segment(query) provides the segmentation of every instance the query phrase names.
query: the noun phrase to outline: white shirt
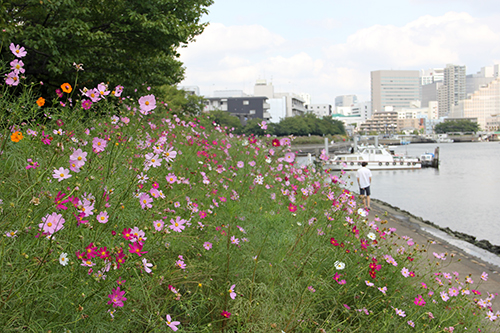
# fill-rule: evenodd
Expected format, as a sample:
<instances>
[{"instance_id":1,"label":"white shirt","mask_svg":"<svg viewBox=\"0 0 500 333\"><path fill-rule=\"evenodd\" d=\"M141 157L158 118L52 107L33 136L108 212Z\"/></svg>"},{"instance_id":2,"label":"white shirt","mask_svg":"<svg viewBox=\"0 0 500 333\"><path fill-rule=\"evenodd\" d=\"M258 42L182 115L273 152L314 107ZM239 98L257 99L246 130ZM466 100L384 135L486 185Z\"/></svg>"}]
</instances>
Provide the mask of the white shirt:
<instances>
[{"instance_id":1,"label":"white shirt","mask_svg":"<svg viewBox=\"0 0 500 333\"><path fill-rule=\"evenodd\" d=\"M360 188L365 188L369 186L370 186L370 182L372 175L371 171L367 168L365 167L361 167L361 168L357 170L357 178Z\"/></svg>"}]
</instances>

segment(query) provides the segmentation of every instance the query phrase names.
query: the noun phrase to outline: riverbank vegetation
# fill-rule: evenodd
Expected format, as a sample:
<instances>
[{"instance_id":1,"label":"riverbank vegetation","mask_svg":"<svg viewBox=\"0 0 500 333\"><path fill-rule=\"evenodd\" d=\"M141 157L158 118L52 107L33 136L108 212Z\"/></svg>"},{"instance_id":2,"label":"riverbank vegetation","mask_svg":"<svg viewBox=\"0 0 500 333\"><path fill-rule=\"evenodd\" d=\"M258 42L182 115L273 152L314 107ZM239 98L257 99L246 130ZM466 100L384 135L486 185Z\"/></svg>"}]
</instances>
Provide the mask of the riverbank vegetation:
<instances>
[{"instance_id":1,"label":"riverbank vegetation","mask_svg":"<svg viewBox=\"0 0 500 333\"><path fill-rule=\"evenodd\" d=\"M292 138L278 138L265 134L259 137L238 135L213 120L211 113L197 116L173 112L151 92L136 100L122 96L120 83L103 83L76 91L68 80L60 83L61 93L52 96L54 104L38 96L35 85L27 84L13 69L6 77L2 89L0 154L0 259L0 324L3 331L49 332L405 332L485 331L499 314L491 311L492 294L479 295L478 286L488 276L461 276L445 268L452 259L445 254L435 254L439 266L421 259L427 244L417 244L394 229L385 228L382 218L368 219L353 195L341 185L353 180L300 164L290 147ZM24 52L22 46L10 45L14 55Z\"/></svg>"}]
</instances>

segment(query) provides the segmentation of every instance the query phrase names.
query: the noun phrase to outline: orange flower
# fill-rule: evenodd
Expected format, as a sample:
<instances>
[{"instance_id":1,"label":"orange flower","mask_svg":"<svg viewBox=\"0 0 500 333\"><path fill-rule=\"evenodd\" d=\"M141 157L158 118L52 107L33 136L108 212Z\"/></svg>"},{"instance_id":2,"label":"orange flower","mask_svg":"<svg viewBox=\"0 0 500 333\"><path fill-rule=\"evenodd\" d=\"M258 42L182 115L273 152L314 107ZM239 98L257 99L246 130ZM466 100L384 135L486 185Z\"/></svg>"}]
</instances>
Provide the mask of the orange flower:
<instances>
[{"instance_id":1,"label":"orange flower","mask_svg":"<svg viewBox=\"0 0 500 333\"><path fill-rule=\"evenodd\" d=\"M45 103L45 99L43 97L39 97L39 98L36 102L36 104L40 107L42 107Z\"/></svg>"},{"instance_id":2,"label":"orange flower","mask_svg":"<svg viewBox=\"0 0 500 333\"><path fill-rule=\"evenodd\" d=\"M61 85L61 90L62 88L63 92L67 93L71 93L72 89L71 85L69 83L65 83Z\"/></svg>"},{"instance_id":3,"label":"orange flower","mask_svg":"<svg viewBox=\"0 0 500 333\"><path fill-rule=\"evenodd\" d=\"M11 136L11 140L14 142L18 142L23 139L23 136L21 132L19 131L14 132Z\"/></svg>"}]
</instances>

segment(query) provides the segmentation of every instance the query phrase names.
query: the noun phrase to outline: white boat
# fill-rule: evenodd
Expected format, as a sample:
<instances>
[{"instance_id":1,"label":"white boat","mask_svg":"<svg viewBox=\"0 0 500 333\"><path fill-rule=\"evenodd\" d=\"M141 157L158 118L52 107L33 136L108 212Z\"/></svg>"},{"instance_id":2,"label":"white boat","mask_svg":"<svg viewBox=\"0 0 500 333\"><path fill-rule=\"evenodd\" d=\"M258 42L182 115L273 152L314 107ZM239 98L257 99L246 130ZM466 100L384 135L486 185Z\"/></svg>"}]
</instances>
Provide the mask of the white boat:
<instances>
[{"instance_id":1,"label":"white boat","mask_svg":"<svg viewBox=\"0 0 500 333\"><path fill-rule=\"evenodd\" d=\"M419 159L415 157L391 155L388 150L380 146L377 147L373 146L367 146L365 147L360 147L358 152L349 154L337 154L325 164L325 169L338 170L356 170L360 168L363 161L368 163L367 167L371 170L386 170L409 169L421 169L421 163Z\"/></svg>"}]
</instances>

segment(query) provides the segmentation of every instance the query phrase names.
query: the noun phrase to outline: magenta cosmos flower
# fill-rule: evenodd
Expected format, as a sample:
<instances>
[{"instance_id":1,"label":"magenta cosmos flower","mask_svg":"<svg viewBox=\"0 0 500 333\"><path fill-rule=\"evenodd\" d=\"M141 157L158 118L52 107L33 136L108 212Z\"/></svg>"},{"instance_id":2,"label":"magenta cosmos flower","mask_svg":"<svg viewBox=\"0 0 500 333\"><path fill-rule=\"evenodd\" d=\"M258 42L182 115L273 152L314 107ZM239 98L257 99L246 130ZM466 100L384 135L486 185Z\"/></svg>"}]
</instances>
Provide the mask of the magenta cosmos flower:
<instances>
[{"instance_id":1,"label":"magenta cosmos flower","mask_svg":"<svg viewBox=\"0 0 500 333\"><path fill-rule=\"evenodd\" d=\"M155 96L151 94L152 95L147 95L142 97L139 99L140 111L141 113L146 115L152 110L156 108L156 101Z\"/></svg>"},{"instance_id":2,"label":"magenta cosmos flower","mask_svg":"<svg viewBox=\"0 0 500 333\"><path fill-rule=\"evenodd\" d=\"M119 287L115 289L112 289L112 293L109 295L108 296L110 299L110 301L108 301L108 304L112 304L114 308L115 307L123 307L123 301L127 300L128 299L124 297L125 291L120 291L120 287Z\"/></svg>"},{"instance_id":3,"label":"magenta cosmos flower","mask_svg":"<svg viewBox=\"0 0 500 333\"><path fill-rule=\"evenodd\" d=\"M11 51L16 57L21 58L25 56L26 56L27 52L26 52L24 47L20 47L20 45L14 45L14 43L11 43L9 48L10 48Z\"/></svg>"},{"instance_id":4,"label":"magenta cosmos flower","mask_svg":"<svg viewBox=\"0 0 500 333\"><path fill-rule=\"evenodd\" d=\"M82 99L82 103L81 105L84 110L89 110L92 105L92 101L87 99L83 100Z\"/></svg>"},{"instance_id":5,"label":"magenta cosmos flower","mask_svg":"<svg viewBox=\"0 0 500 333\"><path fill-rule=\"evenodd\" d=\"M166 322L167 326L169 326L173 331L177 331L178 329L178 327L176 326L180 325L180 322L178 321L172 321L172 320L171 316L167 314L166 317Z\"/></svg>"},{"instance_id":6,"label":"magenta cosmos flower","mask_svg":"<svg viewBox=\"0 0 500 333\"><path fill-rule=\"evenodd\" d=\"M68 173L70 172L69 169L66 169L62 167L58 169L55 169L53 174L53 178L58 179L59 182L65 179L72 177L73 176Z\"/></svg>"},{"instance_id":7,"label":"magenta cosmos flower","mask_svg":"<svg viewBox=\"0 0 500 333\"><path fill-rule=\"evenodd\" d=\"M49 214L51 215L48 214L44 217L42 219L42 223L39 224L39 228L43 230L43 232L50 235L64 228L65 219L63 218L61 214L58 214L54 212L55 213Z\"/></svg>"},{"instance_id":8,"label":"magenta cosmos flower","mask_svg":"<svg viewBox=\"0 0 500 333\"><path fill-rule=\"evenodd\" d=\"M87 158L86 160L87 152L82 151L79 147L78 149L74 151L72 155L70 155L70 160L76 161L83 166L87 160Z\"/></svg>"}]
</instances>

